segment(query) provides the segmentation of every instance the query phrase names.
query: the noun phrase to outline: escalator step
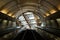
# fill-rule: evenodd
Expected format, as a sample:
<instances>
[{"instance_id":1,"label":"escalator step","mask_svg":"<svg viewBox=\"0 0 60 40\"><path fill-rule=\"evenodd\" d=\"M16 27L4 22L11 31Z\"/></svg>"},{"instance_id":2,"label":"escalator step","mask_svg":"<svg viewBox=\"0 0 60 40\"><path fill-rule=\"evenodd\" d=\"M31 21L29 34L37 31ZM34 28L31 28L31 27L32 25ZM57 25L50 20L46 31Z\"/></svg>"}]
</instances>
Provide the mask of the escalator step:
<instances>
[{"instance_id":1,"label":"escalator step","mask_svg":"<svg viewBox=\"0 0 60 40\"><path fill-rule=\"evenodd\" d=\"M34 30L26 30L24 31L23 31L19 34L18 34L14 40L45 40Z\"/></svg>"}]
</instances>

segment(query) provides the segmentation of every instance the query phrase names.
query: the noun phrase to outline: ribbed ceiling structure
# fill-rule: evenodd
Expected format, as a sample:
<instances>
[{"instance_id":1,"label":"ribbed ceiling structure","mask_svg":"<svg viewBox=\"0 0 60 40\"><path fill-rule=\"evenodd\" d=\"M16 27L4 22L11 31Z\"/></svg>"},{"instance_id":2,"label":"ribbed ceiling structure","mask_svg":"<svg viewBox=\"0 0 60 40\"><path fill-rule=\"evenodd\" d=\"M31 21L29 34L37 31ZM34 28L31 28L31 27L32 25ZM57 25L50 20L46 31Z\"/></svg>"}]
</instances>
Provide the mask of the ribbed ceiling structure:
<instances>
[{"instance_id":1,"label":"ribbed ceiling structure","mask_svg":"<svg viewBox=\"0 0 60 40\"><path fill-rule=\"evenodd\" d=\"M0 0L0 12L4 13L12 17L16 17L16 19L19 15L20 17L20 13L21 14L28 11L33 11L38 13L44 17L48 16L58 11L59 9L60 11L60 0Z\"/></svg>"}]
</instances>

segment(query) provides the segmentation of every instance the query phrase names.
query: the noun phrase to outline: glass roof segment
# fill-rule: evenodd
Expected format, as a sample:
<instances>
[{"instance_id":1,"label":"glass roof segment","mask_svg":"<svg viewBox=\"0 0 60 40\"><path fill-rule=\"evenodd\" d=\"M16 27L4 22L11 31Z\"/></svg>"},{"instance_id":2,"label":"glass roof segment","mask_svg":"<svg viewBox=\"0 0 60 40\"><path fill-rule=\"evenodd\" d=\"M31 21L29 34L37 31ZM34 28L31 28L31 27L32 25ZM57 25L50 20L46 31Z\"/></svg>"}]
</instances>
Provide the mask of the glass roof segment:
<instances>
[{"instance_id":1,"label":"glass roof segment","mask_svg":"<svg viewBox=\"0 0 60 40\"><path fill-rule=\"evenodd\" d=\"M21 21L21 24L25 25L28 24L26 21Z\"/></svg>"},{"instance_id":2,"label":"glass roof segment","mask_svg":"<svg viewBox=\"0 0 60 40\"><path fill-rule=\"evenodd\" d=\"M34 18L33 14L29 14L25 15L27 19L34 19Z\"/></svg>"},{"instance_id":3,"label":"glass roof segment","mask_svg":"<svg viewBox=\"0 0 60 40\"><path fill-rule=\"evenodd\" d=\"M34 15L32 14L26 16L30 19L34 19Z\"/></svg>"},{"instance_id":4,"label":"glass roof segment","mask_svg":"<svg viewBox=\"0 0 60 40\"><path fill-rule=\"evenodd\" d=\"M30 23L33 24L31 23L36 23L36 21L34 20L29 20Z\"/></svg>"},{"instance_id":5,"label":"glass roof segment","mask_svg":"<svg viewBox=\"0 0 60 40\"><path fill-rule=\"evenodd\" d=\"M25 28L30 29L30 28L27 23L26 25L24 25Z\"/></svg>"},{"instance_id":6,"label":"glass roof segment","mask_svg":"<svg viewBox=\"0 0 60 40\"><path fill-rule=\"evenodd\" d=\"M25 20L26 19L22 16L20 16L19 19L21 21Z\"/></svg>"},{"instance_id":7,"label":"glass roof segment","mask_svg":"<svg viewBox=\"0 0 60 40\"><path fill-rule=\"evenodd\" d=\"M29 19L34 19L34 17L29 17Z\"/></svg>"},{"instance_id":8,"label":"glass roof segment","mask_svg":"<svg viewBox=\"0 0 60 40\"><path fill-rule=\"evenodd\" d=\"M25 27L29 29L30 27L29 27L29 24L31 26L31 29L34 29L35 27L37 27L37 23L35 19L33 12L26 12L26 13L24 13L24 16L21 16L19 17L19 21L21 21L21 24L24 25L24 27ZM25 16L25 17L24 16Z\"/></svg>"}]
</instances>

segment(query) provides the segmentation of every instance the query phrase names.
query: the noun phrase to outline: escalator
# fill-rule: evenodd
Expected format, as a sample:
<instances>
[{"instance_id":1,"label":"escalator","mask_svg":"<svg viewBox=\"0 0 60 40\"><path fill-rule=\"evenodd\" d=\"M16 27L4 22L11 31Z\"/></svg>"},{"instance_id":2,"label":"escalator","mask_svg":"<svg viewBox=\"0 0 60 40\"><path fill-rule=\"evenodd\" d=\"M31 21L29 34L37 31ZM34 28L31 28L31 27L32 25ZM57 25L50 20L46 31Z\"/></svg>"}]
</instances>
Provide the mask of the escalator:
<instances>
[{"instance_id":1,"label":"escalator","mask_svg":"<svg viewBox=\"0 0 60 40\"><path fill-rule=\"evenodd\" d=\"M60 0L0 0L0 40L60 40Z\"/></svg>"},{"instance_id":2,"label":"escalator","mask_svg":"<svg viewBox=\"0 0 60 40\"><path fill-rule=\"evenodd\" d=\"M35 30L25 30L23 31L16 36L13 40L46 40L38 34Z\"/></svg>"}]
</instances>

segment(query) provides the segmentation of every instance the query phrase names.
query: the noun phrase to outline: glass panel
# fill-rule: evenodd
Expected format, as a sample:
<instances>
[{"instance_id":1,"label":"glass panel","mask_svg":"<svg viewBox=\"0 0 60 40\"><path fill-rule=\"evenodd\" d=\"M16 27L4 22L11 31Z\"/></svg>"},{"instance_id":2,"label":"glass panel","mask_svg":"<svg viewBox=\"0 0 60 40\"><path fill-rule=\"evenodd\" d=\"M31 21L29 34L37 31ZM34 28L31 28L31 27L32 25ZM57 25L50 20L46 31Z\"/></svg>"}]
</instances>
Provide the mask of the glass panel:
<instances>
[{"instance_id":1,"label":"glass panel","mask_svg":"<svg viewBox=\"0 0 60 40\"><path fill-rule=\"evenodd\" d=\"M34 19L34 18L33 14L29 15L28 16L29 19Z\"/></svg>"},{"instance_id":2,"label":"glass panel","mask_svg":"<svg viewBox=\"0 0 60 40\"><path fill-rule=\"evenodd\" d=\"M31 26L31 29L34 29L35 27L37 27L37 24L34 15L33 15L33 12L27 12L27 13L24 13L24 16L21 16L19 17L19 21L21 21L21 23L24 27L29 29L30 28L29 26ZM24 17L25 16L25 17ZM26 20L25 19L26 19ZM27 23L28 22L28 23Z\"/></svg>"},{"instance_id":3,"label":"glass panel","mask_svg":"<svg viewBox=\"0 0 60 40\"><path fill-rule=\"evenodd\" d=\"M36 23L36 21L34 20L29 20L30 23Z\"/></svg>"},{"instance_id":4,"label":"glass panel","mask_svg":"<svg viewBox=\"0 0 60 40\"><path fill-rule=\"evenodd\" d=\"M22 24L25 25L28 23L25 21L21 21Z\"/></svg>"},{"instance_id":5,"label":"glass panel","mask_svg":"<svg viewBox=\"0 0 60 40\"><path fill-rule=\"evenodd\" d=\"M19 19L21 21L25 20L23 16L20 16Z\"/></svg>"}]
</instances>

